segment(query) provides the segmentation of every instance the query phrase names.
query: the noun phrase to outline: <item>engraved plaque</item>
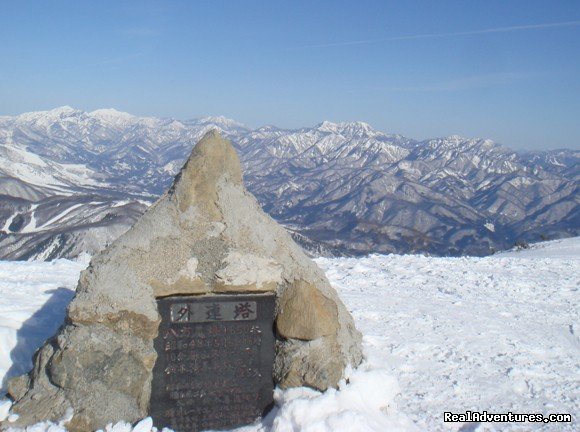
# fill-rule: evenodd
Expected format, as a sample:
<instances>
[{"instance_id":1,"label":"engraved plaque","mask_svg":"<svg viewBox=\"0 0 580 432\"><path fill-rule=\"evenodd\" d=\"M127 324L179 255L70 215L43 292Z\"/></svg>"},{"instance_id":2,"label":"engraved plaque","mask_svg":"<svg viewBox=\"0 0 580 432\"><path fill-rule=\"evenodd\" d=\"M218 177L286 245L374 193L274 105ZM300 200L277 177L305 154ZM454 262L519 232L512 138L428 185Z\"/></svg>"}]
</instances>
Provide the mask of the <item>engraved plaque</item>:
<instances>
[{"instance_id":1,"label":"engraved plaque","mask_svg":"<svg viewBox=\"0 0 580 432\"><path fill-rule=\"evenodd\" d=\"M161 316L159 334L154 343L158 356L153 372L153 377L150 413L157 427L169 427L177 432L192 432L210 429L227 429L251 423L265 414L273 404L273 385L272 371L275 353L273 327L275 296L268 294L247 295L179 296L158 299L158 309Z\"/></svg>"}]
</instances>

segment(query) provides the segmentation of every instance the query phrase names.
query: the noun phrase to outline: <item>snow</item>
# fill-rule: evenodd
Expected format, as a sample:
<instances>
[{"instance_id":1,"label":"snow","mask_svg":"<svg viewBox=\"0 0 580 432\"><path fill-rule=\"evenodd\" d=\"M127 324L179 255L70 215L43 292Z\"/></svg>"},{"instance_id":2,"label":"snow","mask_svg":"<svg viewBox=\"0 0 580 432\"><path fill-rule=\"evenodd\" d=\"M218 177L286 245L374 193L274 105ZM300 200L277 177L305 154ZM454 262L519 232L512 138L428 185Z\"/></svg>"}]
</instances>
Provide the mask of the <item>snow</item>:
<instances>
[{"instance_id":1,"label":"snow","mask_svg":"<svg viewBox=\"0 0 580 432\"><path fill-rule=\"evenodd\" d=\"M580 353L578 295L580 280L580 238L543 247L543 257L531 251L528 257L519 253L483 258L435 258L416 256L373 256L360 259L322 259L318 260L350 309L364 337L364 348L370 367L386 367L396 376L402 394L396 400L400 410L410 417L422 430L444 430L443 411L462 413L467 410L492 412L569 413L580 413L578 386L578 357ZM560 424L543 426L537 430L571 430ZM514 424L500 430L518 430ZM550 256L551 246L555 248L554 256ZM569 251L567 256L560 252L565 249Z\"/></svg>"},{"instance_id":2,"label":"snow","mask_svg":"<svg viewBox=\"0 0 580 432\"><path fill-rule=\"evenodd\" d=\"M119 111L112 108L106 109L99 109L88 113L89 116L94 117L103 121L111 123L117 125L123 125L129 123L136 122L138 118L128 113Z\"/></svg>"},{"instance_id":3,"label":"snow","mask_svg":"<svg viewBox=\"0 0 580 432\"><path fill-rule=\"evenodd\" d=\"M99 176L88 167L82 164L60 163L45 160L32 152L17 146L10 141L0 147L0 170L8 175L30 184L38 186L56 189L65 188L69 185L90 186L103 186L104 184L94 179Z\"/></svg>"},{"instance_id":4,"label":"snow","mask_svg":"<svg viewBox=\"0 0 580 432\"><path fill-rule=\"evenodd\" d=\"M11 406L11 402L8 400L4 400L0 401L0 421L2 421L8 418L9 416L9 410Z\"/></svg>"},{"instance_id":5,"label":"snow","mask_svg":"<svg viewBox=\"0 0 580 432\"><path fill-rule=\"evenodd\" d=\"M71 299L81 270L86 266L86 262L76 262L65 260L57 260L50 262L14 262L0 261L0 387L5 389L6 379L27 372L32 366L31 358L36 349L41 346L45 339L53 335L63 321L66 306Z\"/></svg>"},{"instance_id":6,"label":"snow","mask_svg":"<svg viewBox=\"0 0 580 432\"><path fill-rule=\"evenodd\" d=\"M0 229L0 231L5 231L3 232L10 233L10 228L9 228L13 221L13 220L17 215L17 213L14 213L7 219L2 229Z\"/></svg>"},{"instance_id":7,"label":"snow","mask_svg":"<svg viewBox=\"0 0 580 432\"><path fill-rule=\"evenodd\" d=\"M22 233L26 233L35 232L36 230L36 226L35 211L38 207L38 204L32 204L29 211L30 211L30 220L28 224L24 227L22 228L20 232Z\"/></svg>"},{"instance_id":8,"label":"snow","mask_svg":"<svg viewBox=\"0 0 580 432\"><path fill-rule=\"evenodd\" d=\"M580 340L579 335L580 238L531 245L530 249L487 257L438 258L419 256L374 255L361 258L318 259L317 263L322 267L350 311L363 335L364 363L356 370L348 372L348 381L341 382L339 389L321 393L305 388L275 391L276 407L266 418L256 424L237 429L238 432L467 431L576 431L575 424L483 424L443 423L443 412L486 411L490 413L570 413L576 418L580 412L579 369ZM0 379L22 373L31 367L30 359L33 352L61 323L79 273L86 263L59 260L54 262L0 262ZM134 426L122 421L105 429L110 432L141 432L156 431L148 417ZM64 431L64 426L41 423L28 431ZM0 418L6 417L8 404L0 402Z\"/></svg>"},{"instance_id":9,"label":"snow","mask_svg":"<svg viewBox=\"0 0 580 432\"><path fill-rule=\"evenodd\" d=\"M147 417L136 424L134 428L133 427L133 432L148 432L152 429L153 425L153 420L149 417Z\"/></svg>"},{"instance_id":10,"label":"snow","mask_svg":"<svg viewBox=\"0 0 580 432\"><path fill-rule=\"evenodd\" d=\"M271 431L282 432L302 431L306 432L331 431L341 432L396 431L418 431L411 421L396 411L393 401L399 390L396 380L388 371L376 368L370 369L364 365L356 371L350 374L348 383L342 381L338 390L331 389L322 394L309 388L297 388L284 391L277 389L275 395L276 404L280 407L275 413ZM254 432L256 428L239 428Z\"/></svg>"},{"instance_id":11,"label":"snow","mask_svg":"<svg viewBox=\"0 0 580 432\"><path fill-rule=\"evenodd\" d=\"M558 259L578 260L580 256L580 241L576 238L567 238L569 239L564 239L532 244L529 248L509 251L500 253L496 256L506 257L523 258L535 258Z\"/></svg>"},{"instance_id":12,"label":"snow","mask_svg":"<svg viewBox=\"0 0 580 432\"><path fill-rule=\"evenodd\" d=\"M71 107L67 105L53 109L45 111L27 112L20 115L16 117L18 122L34 122L42 124L47 125L56 120L67 117L82 113L82 112Z\"/></svg>"},{"instance_id":13,"label":"snow","mask_svg":"<svg viewBox=\"0 0 580 432\"><path fill-rule=\"evenodd\" d=\"M236 128L245 128L245 125L236 121L231 119L224 116L210 116L199 119L199 123L207 123L214 124L220 126Z\"/></svg>"},{"instance_id":14,"label":"snow","mask_svg":"<svg viewBox=\"0 0 580 432\"><path fill-rule=\"evenodd\" d=\"M48 221L44 223L42 227L39 227L36 231L47 229L54 223L62 219L71 212L76 209L82 206L83 204L84 203L79 203L73 205L66 209L61 213L55 216ZM91 202L90 204L102 204L99 202L95 203Z\"/></svg>"}]
</instances>

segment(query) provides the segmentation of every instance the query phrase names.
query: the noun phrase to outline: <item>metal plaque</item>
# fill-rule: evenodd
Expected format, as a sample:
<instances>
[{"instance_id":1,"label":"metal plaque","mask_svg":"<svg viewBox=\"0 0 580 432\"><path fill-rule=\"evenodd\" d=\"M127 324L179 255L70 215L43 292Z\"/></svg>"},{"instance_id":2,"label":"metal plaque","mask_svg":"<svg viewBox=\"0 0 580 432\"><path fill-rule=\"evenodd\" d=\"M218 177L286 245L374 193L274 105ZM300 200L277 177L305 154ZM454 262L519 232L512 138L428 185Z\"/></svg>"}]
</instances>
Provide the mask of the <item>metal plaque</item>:
<instances>
[{"instance_id":1,"label":"metal plaque","mask_svg":"<svg viewBox=\"0 0 580 432\"><path fill-rule=\"evenodd\" d=\"M190 296L168 297L157 300L161 321L158 337L153 341L158 357L154 367L150 408L150 414L158 428L168 427L178 432L194 432L209 429L227 429L251 423L265 414L273 404L273 385L272 371L275 353L273 325L275 297L269 294L245 295Z\"/></svg>"}]
</instances>

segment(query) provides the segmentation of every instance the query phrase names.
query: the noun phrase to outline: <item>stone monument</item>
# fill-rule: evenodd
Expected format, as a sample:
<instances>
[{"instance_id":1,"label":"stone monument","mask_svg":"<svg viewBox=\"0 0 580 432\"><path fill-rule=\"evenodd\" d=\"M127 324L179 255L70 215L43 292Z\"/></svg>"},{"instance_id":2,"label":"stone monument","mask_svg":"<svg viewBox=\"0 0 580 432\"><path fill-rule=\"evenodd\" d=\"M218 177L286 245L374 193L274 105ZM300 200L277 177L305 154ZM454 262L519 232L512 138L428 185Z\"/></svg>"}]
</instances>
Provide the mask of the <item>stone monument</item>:
<instances>
[{"instance_id":1,"label":"stone monument","mask_svg":"<svg viewBox=\"0 0 580 432\"><path fill-rule=\"evenodd\" d=\"M143 215L130 230L94 258L81 274L75 298L69 306L64 326L35 354L33 371L10 381L7 389L14 402L11 412L19 415L17 422L0 424L0 429L25 426L44 420L58 421L67 415L71 418L65 426L72 431L90 431L121 420L136 421L151 414L159 427L168 426L184 432L210 428L224 428L254 421L271 406L273 384L282 387L308 386L321 390L336 386L348 365L357 366L361 360L360 336L351 317L323 273L292 240L285 230L261 210L259 204L243 185L241 166L233 146L213 130L202 138L168 191Z\"/></svg>"}]
</instances>

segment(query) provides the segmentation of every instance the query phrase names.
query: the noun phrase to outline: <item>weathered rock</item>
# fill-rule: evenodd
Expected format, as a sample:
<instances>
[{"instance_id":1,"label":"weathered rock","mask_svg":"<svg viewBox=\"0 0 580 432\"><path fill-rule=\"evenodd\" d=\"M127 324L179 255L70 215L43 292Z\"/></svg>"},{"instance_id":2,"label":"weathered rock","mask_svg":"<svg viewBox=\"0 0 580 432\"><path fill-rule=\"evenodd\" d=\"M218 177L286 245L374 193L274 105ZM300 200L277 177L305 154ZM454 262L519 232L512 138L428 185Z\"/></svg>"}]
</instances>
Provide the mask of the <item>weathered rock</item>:
<instances>
[{"instance_id":1,"label":"weathered rock","mask_svg":"<svg viewBox=\"0 0 580 432\"><path fill-rule=\"evenodd\" d=\"M325 337L307 342L289 339L278 345L274 369L274 378L281 388L286 388L302 386L308 386L321 390L325 390L336 385L343 375L345 364L344 358L341 354L341 348L337 343L335 337Z\"/></svg>"},{"instance_id":2,"label":"weathered rock","mask_svg":"<svg viewBox=\"0 0 580 432\"><path fill-rule=\"evenodd\" d=\"M338 329L338 310L335 302L320 293L315 286L299 279L291 288L286 290L280 298L279 303L280 309L276 321L277 330L282 337L289 339L296 339L308 341L335 334Z\"/></svg>"},{"instance_id":3,"label":"weathered rock","mask_svg":"<svg viewBox=\"0 0 580 432\"><path fill-rule=\"evenodd\" d=\"M147 415L156 353L152 345L160 322L155 298L171 295L246 292L275 292L278 300L276 325L278 336L274 378L283 387L307 385L321 390L338 385L347 364L355 366L361 361L360 337L350 316L322 272L292 240L285 230L263 212L255 199L244 189L240 162L231 144L212 130L199 142L172 186L131 229L108 248L93 258L88 268L82 272L75 297L69 308L66 322L57 335L38 351L28 378L18 378L8 386L15 401L12 411L21 417L9 426L23 426L42 420L60 420L71 408L74 413L67 427L71 430L86 431L104 427L107 423L121 420L135 421Z\"/></svg>"}]
</instances>

